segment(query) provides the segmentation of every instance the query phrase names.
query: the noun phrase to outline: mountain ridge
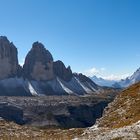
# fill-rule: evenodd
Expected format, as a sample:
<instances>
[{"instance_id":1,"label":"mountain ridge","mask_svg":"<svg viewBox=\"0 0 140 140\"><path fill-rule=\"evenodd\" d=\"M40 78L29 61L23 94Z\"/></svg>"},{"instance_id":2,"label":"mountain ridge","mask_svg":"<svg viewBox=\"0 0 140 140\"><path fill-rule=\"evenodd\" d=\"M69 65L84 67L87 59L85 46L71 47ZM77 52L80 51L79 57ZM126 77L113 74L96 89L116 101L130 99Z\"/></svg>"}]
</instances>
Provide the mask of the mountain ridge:
<instances>
[{"instance_id":1,"label":"mountain ridge","mask_svg":"<svg viewBox=\"0 0 140 140\"><path fill-rule=\"evenodd\" d=\"M91 81L92 80L97 84L101 86L112 87L113 87L113 83L114 84L118 81L113 80L109 80L99 77L98 77L94 75L95 76L90 77Z\"/></svg>"},{"instance_id":2,"label":"mountain ridge","mask_svg":"<svg viewBox=\"0 0 140 140\"><path fill-rule=\"evenodd\" d=\"M120 81L116 80L108 80L100 77L98 78L97 76L93 76L89 78L92 80L94 80L92 81L101 86L113 87L116 88L126 88L140 81L140 68L138 68L131 76L127 77L124 79L118 80Z\"/></svg>"},{"instance_id":3,"label":"mountain ridge","mask_svg":"<svg viewBox=\"0 0 140 140\"><path fill-rule=\"evenodd\" d=\"M71 69L70 66L66 68L63 62L59 60L54 62L52 54L48 51L42 43L38 42L38 41L33 43L32 47L26 56L25 61L23 67L20 66L18 60L18 56L17 58L18 53L17 49L13 43L8 40L6 36L0 36L0 64L2 68L1 67L0 74L0 95L5 95L16 96L18 91L20 94L17 95L26 96L39 95L66 95L70 94L81 95L87 94L98 93L102 88L96 84L87 77L81 74L74 74Z\"/></svg>"}]
</instances>

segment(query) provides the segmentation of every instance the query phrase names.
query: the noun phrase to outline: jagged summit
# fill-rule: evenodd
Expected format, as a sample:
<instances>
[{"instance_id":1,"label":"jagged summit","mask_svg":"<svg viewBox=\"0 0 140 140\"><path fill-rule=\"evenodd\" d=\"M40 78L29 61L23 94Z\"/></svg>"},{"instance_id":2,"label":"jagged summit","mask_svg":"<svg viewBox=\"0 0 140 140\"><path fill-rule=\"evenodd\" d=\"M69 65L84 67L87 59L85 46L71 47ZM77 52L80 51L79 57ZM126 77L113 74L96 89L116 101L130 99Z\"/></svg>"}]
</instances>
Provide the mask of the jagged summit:
<instances>
[{"instance_id":1,"label":"jagged summit","mask_svg":"<svg viewBox=\"0 0 140 140\"><path fill-rule=\"evenodd\" d=\"M5 41L10 42L7 38L6 36L0 36L0 41Z\"/></svg>"},{"instance_id":2,"label":"jagged summit","mask_svg":"<svg viewBox=\"0 0 140 140\"><path fill-rule=\"evenodd\" d=\"M59 95L76 94L80 95L89 94L96 92L101 88L98 86L87 77L83 75L78 75L73 74L71 69L70 66L66 68L66 67L63 62L59 60L54 62L52 54L48 51L42 43L38 42L34 42L31 49L28 53L25 59L25 64L24 62L23 68L19 66L18 62L17 53L17 49L14 45L14 44L9 41L6 36L1 36L0 39L0 91L0 95L12 95L16 96L18 91L19 95L24 95Z\"/></svg>"},{"instance_id":3,"label":"jagged summit","mask_svg":"<svg viewBox=\"0 0 140 140\"><path fill-rule=\"evenodd\" d=\"M44 55L44 58L46 54L46 56L48 61L53 61L53 58L51 53L47 50L43 44L37 41L33 43L31 51L32 51L37 54L40 55Z\"/></svg>"},{"instance_id":4,"label":"jagged summit","mask_svg":"<svg viewBox=\"0 0 140 140\"><path fill-rule=\"evenodd\" d=\"M43 44L41 42L37 41L33 43L33 48L45 48Z\"/></svg>"},{"instance_id":5,"label":"jagged summit","mask_svg":"<svg viewBox=\"0 0 140 140\"><path fill-rule=\"evenodd\" d=\"M63 62L59 60L53 63L53 68L55 75L62 79L66 81L70 81L71 80L73 76L72 71L70 67L70 65L67 69L65 66Z\"/></svg>"},{"instance_id":6,"label":"jagged summit","mask_svg":"<svg viewBox=\"0 0 140 140\"><path fill-rule=\"evenodd\" d=\"M46 59L44 60L48 62L51 61L53 61L53 57L51 53L47 50L43 44L37 41L38 42L35 42L33 43L32 48L28 54L34 55L39 62L38 58L39 59L41 60L39 61L45 61L42 59Z\"/></svg>"},{"instance_id":7,"label":"jagged summit","mask_svg":"<svg viewBox=\"0 0 140 140\"><path fill-rule=\"evenodd\" d=\"M1 57L10 57L10 54L15 53L13 52L17 53L17 49L13 43L8 40L6 36L0 36L0 51Z\"/></svg>"},{"instance_id":8,"label":"jagged summit","mask_svg":"<svg viewBox=\"0 0 140 140\"><path fill-rule=\"evenodd\" d=\"M18 52L17 53L17 48L15 47L13 43L8 40L7 37L3 36L0 36L0 80L17 75L19 67L17 54Z\"/></svg>"},{"instance_id":9,"label":"jagged summit","mask_svg":"<svg viewBox=\"0 0 140 140\"><path fill-rule=\"evenodd\" d=\"M34 43L33 44L31 50L30 50L25 59L25 63L23 67L24 75L24 76L30 78L28 79L41 80L48 80L53 79L54 75L53 74L53 58L50 52L47 50L46 49L42 43L36 42Z\"/></svg>"}]
</instances>

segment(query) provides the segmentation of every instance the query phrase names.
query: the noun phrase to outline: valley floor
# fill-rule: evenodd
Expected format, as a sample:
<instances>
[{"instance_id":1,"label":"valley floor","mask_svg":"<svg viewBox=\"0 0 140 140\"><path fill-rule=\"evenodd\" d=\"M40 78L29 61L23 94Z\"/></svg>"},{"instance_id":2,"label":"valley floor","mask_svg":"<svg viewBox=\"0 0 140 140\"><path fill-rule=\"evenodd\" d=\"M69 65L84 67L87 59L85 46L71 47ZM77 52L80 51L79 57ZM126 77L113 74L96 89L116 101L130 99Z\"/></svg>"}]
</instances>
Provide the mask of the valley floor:
<instances>
[{"instance_id":1,"label":"valley floor","mask_svg":"<svg viewBox=\"0 0 140 140\"><path fill-rule=\"evenodd\" d=\"M83 128L61 129L40 129L32 127L26 127L20 126L11 122L7 122L3 120L1 120L0 123L0 140L140 140L140 122L138 122L132 125L117 129L102 128L98 128L96 125L92 127L87 129Z\"/></svg>"},{"instance_id":2,"label":"valley floor","mask_svg":"<svg viewBox=\"0 0 140 140\"><path fill-rule=\"evenodd\" d=\"M20 126L12 122L8 122L3 120L0 120L0 140L72 140L73 138L78 137L83 133L85 129L64 129L66 130L62 129L40 129L33 127Z\"/></svg>"},{"instance_id":3,"label":"valley floor","mask_svg":"<svg viewBox=\"0 0 140 140\"><path fill-rule=\"evenodd\" d=\"M104 95L84 96L85 97L79 96L53 96L31 97L4 97L0 96L0 116L3 118L0 118L0 140L71 140L77 137L79 137L84 133L86 129L84 127L88 126L92 126L95 122L97 118L101 117L104 108L108 103L112 101L114 93L110 92L110 94L105 93ZM25 121L25 125L19 125L15 122L22 123L22 119ZM68 128L66 129L62 128L66 125ZM38 125L42 122L43 125ZM75 128L78 126L80 128ZM51 112L51 114L47 112ZM55 127L53 126L55 123Z\"/></svg>"}]
</instances>

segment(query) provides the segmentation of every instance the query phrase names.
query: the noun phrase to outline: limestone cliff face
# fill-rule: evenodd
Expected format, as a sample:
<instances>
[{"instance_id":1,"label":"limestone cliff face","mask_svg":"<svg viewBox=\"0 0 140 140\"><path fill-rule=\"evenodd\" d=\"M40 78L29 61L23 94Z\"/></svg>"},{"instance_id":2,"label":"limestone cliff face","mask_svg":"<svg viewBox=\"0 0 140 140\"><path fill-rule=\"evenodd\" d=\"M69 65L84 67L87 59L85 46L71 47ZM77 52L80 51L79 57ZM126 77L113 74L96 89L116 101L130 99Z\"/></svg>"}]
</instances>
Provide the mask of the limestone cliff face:
<instances>
[{"instance_id":1,"label":"limestone cliff face","mask_svg":"<svg viewBox=\"0 0 140 140\"><path fill-rule=\"evenodd\" d=\"M17 54L17 49L14 45L13 43L9 42L9 41L6 37L2 36L0 36L0 80L11 77L16 76L18 74L19 68Z\"/></svg>"},{"instance_id":2,"label":"limestone cliff face","mask_svg":"<svg viewBox=\"0 0 140 140\"><path fill-rule=\"evenodd\" d=\"M62 61L59 60L59 61L54 62L53 65L53 69L56 76L57 76L65 81L67 81L67 82L71 80L73 75L71 70L70 65L67 69L65 66Z\"/></svg>"},{"instance_id":3,"label":"limestone cliff face","mask_svg":"<svg viewBox=\"0 0 140 140\"><path fill-rule=\"evenodd\" d=\"M27 55L25 61L25 65L24 63L23 69L24 77L28 78L29 79L38 80L36 81L43 80L50 80L54 78L53 67L53 58L51 54L48 50L45 49L44 45L38 42L35 42L32 47L32 48Z\"/></svg>"},{"instance_id":4,"label":"limestone cliff face","mask_svg":"<svg viewBox=\"0 0 140 140\"><path fill-rule=\"evenodd\" d=\"M56 77L58 77L65 81L70 81L73 75L71 70L70 67L66 68L62 61L59 61L53 62L53 58L51 54L48 50L45 49L44 45L38 42L35 42L33 45L33 46L29 53L28 53L26 57L24 67L23 65L24 77L26 78L35 80L40 81L44 80L45 81L51 80L55 78Z\"/></svg>"},{"instance_id":5,"label":"limestone cliff face","mask_svg":"<svg viewBox=\"0 0 140 140\"><path fill-rule=\"evenodd\" d=\"M77 94L81 95L93 93L99 90L99 87L92 81L87 77L81 74L73 74L71 69L70 66L66 67L63 62L59 60L54 62L51 53L46 49L42 43L38 42L33 43L31 50L30 50L25 59L25 62L22 68L18 63L17 53L17 49L6 37L2 36L0 38L0 91L0 95L8 95L13 96L20 95L24 96L25 95L29 96L32 95L58 95Z\"/></svg>"}]
</instances>

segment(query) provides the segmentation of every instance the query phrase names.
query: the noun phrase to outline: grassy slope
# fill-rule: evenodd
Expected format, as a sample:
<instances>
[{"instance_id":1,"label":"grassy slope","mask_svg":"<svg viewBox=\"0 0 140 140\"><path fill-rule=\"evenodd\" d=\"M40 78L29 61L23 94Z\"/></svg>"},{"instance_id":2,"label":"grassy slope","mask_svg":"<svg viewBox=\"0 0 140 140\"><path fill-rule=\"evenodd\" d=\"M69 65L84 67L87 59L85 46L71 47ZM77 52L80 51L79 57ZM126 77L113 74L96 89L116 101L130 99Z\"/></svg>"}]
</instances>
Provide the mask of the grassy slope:
<instances>
[{"instance_id":1,"label":"grassy slope","mask_svg":"<svg viewBox=\"0 0 140 140\"><path fill-rule=\"evenodd\" d=\"M41 130L36 128L30 127L26 127L20 126L12 122L8 122L4 120L0 120L0 139L5 140L70 140L77 136L81 135L83 133L84 129L71 129L67 130L57 129L49 129Z\"/></svg>"},{"instance_id":2,"label":"grassy slope","mask_svg":"<svg viewBox=\"0 0 140 140\"><path fill-rule=\"evenodd\" d=\"M106 110L104 115L102 119L100 120L99 125L99 126L113 128L119 128L125 126L130 125L140 120L140 83L136 83L138 84L133 85L121 92L115 100L109 106Z\"/></svg>"}]
</instances>

